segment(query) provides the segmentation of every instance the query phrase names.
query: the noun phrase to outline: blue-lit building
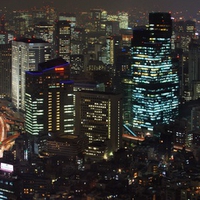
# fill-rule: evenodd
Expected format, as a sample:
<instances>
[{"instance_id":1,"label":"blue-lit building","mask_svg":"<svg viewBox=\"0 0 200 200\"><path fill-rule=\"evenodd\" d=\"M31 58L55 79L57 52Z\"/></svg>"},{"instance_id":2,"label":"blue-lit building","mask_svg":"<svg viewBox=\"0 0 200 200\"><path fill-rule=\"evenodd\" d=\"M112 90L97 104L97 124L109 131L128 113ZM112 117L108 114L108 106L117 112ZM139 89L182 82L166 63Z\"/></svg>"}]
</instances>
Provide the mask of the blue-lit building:
<instances>
[{"instance_id":1,"label":"blue-lit building","mask_svg":"<svg viewBox=\"0 0 200 200\"><path fill-rule=\"evenodd\" d=\"M138 128L145 132L152 132L155 125L168 123L178 115L178 107L179 101L178 96L179 82L177 68L173 65L171 55L171 46L172 24L170 13L149 13L149 24L146 29L138 29L133 30L132 49L132 61L131 68L133 76L133 87L132 96L133 104L132 108L133 112L133 127Z\"/></svg>"},{"instance_id":2,"label":"blue-lit building","mask_svg":"<svg viewBox=\"0 0 200 200\"><path fill-rule=\"evenodd\" d=\"M74 124L74 110L73 97L74 99L73 90L73 83L70 79L70 66L68 62L61 58L56 59L52 60L39 64L38 71L26 71L26 82L25 105L25 129L28 134L37 136L46 135L53 132L54 133L56 132L64 134L73 134Z\"/></svg>"}]
</instances>

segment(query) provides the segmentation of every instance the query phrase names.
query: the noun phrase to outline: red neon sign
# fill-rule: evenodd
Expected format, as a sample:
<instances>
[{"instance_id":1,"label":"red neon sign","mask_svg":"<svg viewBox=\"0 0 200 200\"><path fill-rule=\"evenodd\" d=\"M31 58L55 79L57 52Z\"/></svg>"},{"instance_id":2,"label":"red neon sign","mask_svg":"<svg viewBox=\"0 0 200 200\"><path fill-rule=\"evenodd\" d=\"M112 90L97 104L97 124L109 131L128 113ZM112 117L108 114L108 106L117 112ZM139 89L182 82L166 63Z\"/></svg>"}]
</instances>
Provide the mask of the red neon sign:
<instances>
[{"instance_id":1,"label":"red neon sign","mask_svg":"<svg viewBox=\"0 0 200 200\"><path fill-rule=\"evenodd\" d=\"M59 67L55 68L56 73L57 72L62 71L64 71L64 67Z\"/></svg>"}]
</instances>

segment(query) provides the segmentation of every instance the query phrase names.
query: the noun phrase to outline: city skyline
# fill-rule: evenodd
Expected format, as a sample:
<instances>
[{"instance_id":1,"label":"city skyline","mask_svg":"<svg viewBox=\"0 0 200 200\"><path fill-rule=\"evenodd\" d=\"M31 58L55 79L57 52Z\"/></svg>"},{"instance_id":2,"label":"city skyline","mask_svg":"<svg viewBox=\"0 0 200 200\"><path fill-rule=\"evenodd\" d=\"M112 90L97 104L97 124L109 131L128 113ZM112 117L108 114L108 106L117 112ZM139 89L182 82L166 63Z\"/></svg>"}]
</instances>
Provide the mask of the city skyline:
<instances>
[{"instance_id":1,"label":"city skyline","mask_svg":"<svg viewBox=\"0 0 200 200\"><path fill-rule=\"evenodd\" d=\"M194 7L189 7L189 0L180 5L180 0L173 2L169 0L166 6L166 0L155 1L133 0L104 0L100 1L88 0L83 1L77 0L57 0L46 6L51 0L34 1L24 0L15 1L11 0L3 1L0 7L1 16L0 25L0 69L1 73L0 92L0 199L21 200L27 199L48 200L74 199L79 200L94 199L133 200L148 199L200 199L200 74L200 11L195 13ZM175 12L167 8L185 9L188 4L188 14L194 13L193 17L185 16L185 11ZM10 6L5 9L2 4Z\"/></svg>"},{"instance_id":2,"label":"city skyline","mask_svg":"<svg viewBox=\"0 0 200 200\"><path fill-rule=\"evenodd\" d=\"M175 1L171 0L151 0L147 1L143 0L135 0L137 1L127 0L123 1L119 0L103 0L99 1L87 0L83 1L79 0L61 0L55 1L49 0L37 1L37 3L34 2L30 0L21 0L17 1L13 0L2 0L1 2L1 6L0 8L4 11L5 7L9 10L28 9L34 7L40 8L40 7L49 5L54 7L60 11L74 12L87 10L93 8L99 8L106 9L109 11L129 11L136 8L138 9L152 11L157 11L166 12L170 11L172 12L181 11L187 15L187 17L191 17L196 14L199 9L200 11L199 1L197 0L193 0L192 6L190 1L188 0L184 1L180 0Z\"/></svg>"}]
</instances>

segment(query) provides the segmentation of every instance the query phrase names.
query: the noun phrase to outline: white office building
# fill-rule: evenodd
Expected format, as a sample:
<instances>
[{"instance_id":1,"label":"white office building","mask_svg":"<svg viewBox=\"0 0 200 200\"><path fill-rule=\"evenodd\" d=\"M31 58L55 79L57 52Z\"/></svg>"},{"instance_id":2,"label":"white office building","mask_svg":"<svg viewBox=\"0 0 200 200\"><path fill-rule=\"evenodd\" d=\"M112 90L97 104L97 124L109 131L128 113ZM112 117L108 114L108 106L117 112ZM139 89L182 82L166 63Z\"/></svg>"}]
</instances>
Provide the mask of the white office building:
<instances>
[{"instance_id":1,"label":"white office building","mask_svg":"<svg viewBox=\"0 0 200 200\"><path fill-rule=\"evenodd\" d=\"M16 107L17 109L24 110L25 87L25 72L28 71L33 71L37 70L38 66L39 63L44 62L50 59L51 59L51 44L40 39L31 39L23 38L21 39L17 39L12 41L12 90L11 88L12 101Z\"/></svg>"}]
</instances>

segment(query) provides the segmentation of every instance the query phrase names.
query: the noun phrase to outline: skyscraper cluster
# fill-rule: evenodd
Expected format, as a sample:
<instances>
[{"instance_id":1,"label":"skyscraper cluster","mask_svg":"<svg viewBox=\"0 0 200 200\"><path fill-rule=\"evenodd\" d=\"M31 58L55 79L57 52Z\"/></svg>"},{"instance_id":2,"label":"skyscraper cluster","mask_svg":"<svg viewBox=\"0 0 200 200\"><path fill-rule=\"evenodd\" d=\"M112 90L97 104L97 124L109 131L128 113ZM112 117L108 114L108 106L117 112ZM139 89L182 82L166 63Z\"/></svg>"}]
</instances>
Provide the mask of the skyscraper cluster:
<instances>
[{"instance_id":1,"label":"skyscraper cluster","mask_svg":"<svg viewBox=\"0 0 200 200\"><path fill-rule=\"evenodd\" d=\"M26 11L13 12L13 21L9 19L6 25L8 32L3 33L0 48L0 68L1 74L0 97L10 100L8 105L1 107L3 124L10 128L0 145L4 155L0 160L0 175L5 178L0 184L0 195L8 196L8 192L14 199L14 188L15 176L8 180L10 189L1 190L6 184L7 178L15 172L20 176L18 194L23 199L51 198L51 188L66 188L66 181L71 178L80 179L80 174L75 172L89 169L105 171L107 164L114 166L112 173L104 176L105 180L126 181L125 187L135 184L136 178L140 185L150 184L158 179L152 176L158 174L166 178L167 165L175 167L173 160L175 156L173 149L180 149L184 152L198 144L199 115L198 98L200 97L199 56L200 43L195 32L195 23L191 21L174 20L169 12L150 12L147 25L130 27L128 13L122 11L113 16L103 9L93 9L88 12L83 12L78 16L71 13L61 13L56 16L54 9L48 9L44 12L34 9L30 13ZM92 190L98 180L88 177L84 180L91 180L89 190L83 189L88 183L80 181L80 191L75 185L76 181L68 182L72 191L90 196L86 193ZM186 109L178 109L183 105L190 109L191 117L188 124L185 115ZM144 171L153 174L146 183L141 175ZM67 194L62 193L62 198L70 197L71 193ZM103 160L107 161L101 165L95 164ZM189 100L196 100L197 104L193 105ZM112 198L120 194L114 194L110 188ZM154 141L156 147L150 146ZM13 149L6 151L11 145ZM108 162L114 158L113 164ZM30 186L33 180L35 186Z\"/></svg>"},{"instance_id":2,"label":"skyscraper cluster","mask_svg":"<svg viewBox=\"0 0 200 200\"><path fill-rule=\"evenodd\" d=\"M120 117L124 120L120 120L112 113L115 111L99 111L101 115L106 115L98 121L109 122L102 126L120 126L120 131L114 130L112 134L122 135L122 124L129 128L124 130L132 134L134 129L145 133L150 132L152 133L155 126L163 124L167 124L174 120L178 115L179 95L179 72L178 65L174 64L172 57L172 41L173 29L171 15L168 13L149 13L149 24L145 27L137 27L132 30L128 29L126 13L119 13L117 17L113 15L109 15L105 10L95 9L87 13L82 13L82 18L78 23L85 23L85 27L81 28L77 24L76 16L72 14L61 13L55 22L53 27L44 23L37 23L35 27L34 35L31 39L24 37L12 40L12 63L11 72L12 83L11 96L12 102L17 109L25 113L25 131L32 135L41 135L56 131L68 134L85 134L89 137L89 141L100 140L101 136L99 135L95 137L85 130L83 125L87 119L80 118L80 116L90 116L89 111L82 111L82 103L75 104L81 92L85 90L84 84L91 82L105 84L105 90L98 96L103 96L104 92L116 94L121 94L120 110ZM111 138L108 133L110 129L106 129L101 133L107 135L105 139ZM88 99L87 101L100 106L98 101ZM93 109L94 118L91 122L95 121L97 113L95 112L98 107ZM79 82L80 87L78 92L74 85ZM52 40L47 39L47 33L51 34ZM21 17L27 16L27 13L20 13ZM92 132L98 132L94 125ZM108 110L109 105L106 105L104 110ZM110 23L112 18L116 23ZM34 22L28 21L29 25ZM83 22L83 17L87 18ZM50 19L45 21L50 23ZM114 123L110 121L115 119ZM32 14L36 14L35 10ZM121 145L117 145L119 149ZM116 28L118 25L118 32ZM98 95L93 91L97 97ZM110 117L114 119L109 120Z\"/></svg>"}]
</instances>

